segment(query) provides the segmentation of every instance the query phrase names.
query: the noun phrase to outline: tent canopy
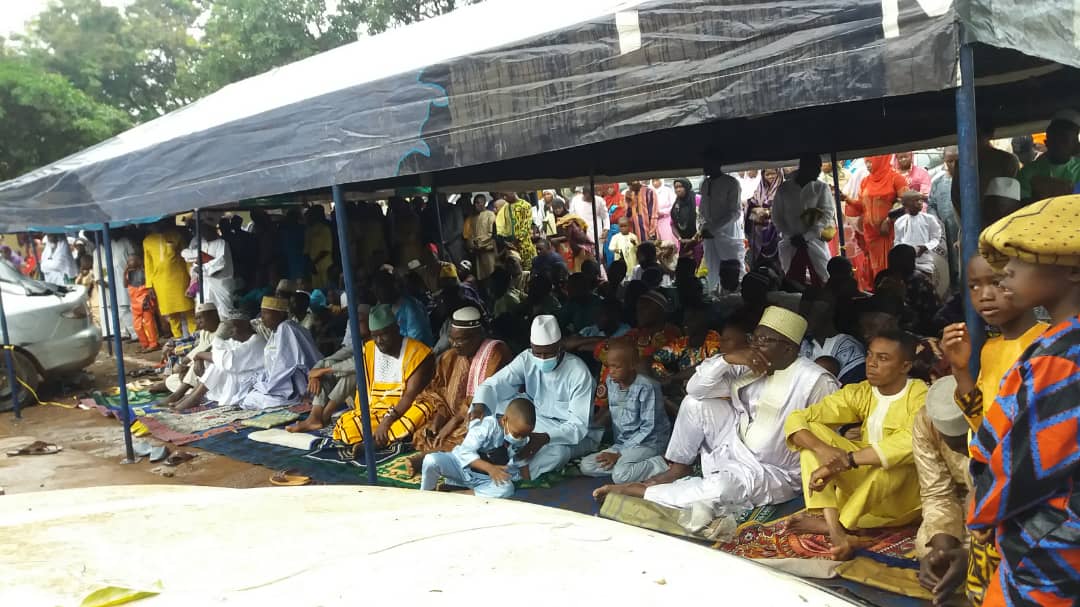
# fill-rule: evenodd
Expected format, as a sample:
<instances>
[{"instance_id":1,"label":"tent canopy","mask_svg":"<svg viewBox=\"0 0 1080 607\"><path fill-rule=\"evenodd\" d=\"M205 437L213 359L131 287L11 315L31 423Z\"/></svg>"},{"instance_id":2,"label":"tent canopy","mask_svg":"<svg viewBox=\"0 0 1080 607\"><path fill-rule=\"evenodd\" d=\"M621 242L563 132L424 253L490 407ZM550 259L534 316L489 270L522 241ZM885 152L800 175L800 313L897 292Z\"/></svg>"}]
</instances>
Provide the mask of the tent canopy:
<instances>
[{"instance_id":1,"label":"tent canopy","mask_svg":"<svg viewBox=\"0 0 1080 607\"><path fill-rule=\"evenodd\" d=\"M0 232L35 226L91 226L345 184L355 192L428 184L465 189L481 185L565 182L595 174L599 180L642 172L699 171L708 153L727 164L791 158L807 152L850 152L940 139L956 131L952 90L958 85L958 47L964 39L977 42L978 110L1005 126L1037 124L1057 108L1080 100L1075 4L1066 0L1031 2L992 0L846 0L772 2L685 0L552 0L542 3L490 0L443 16L353 43L229 86L197 102L74 155L0 185Z\"/></svg>"}]
</instances>

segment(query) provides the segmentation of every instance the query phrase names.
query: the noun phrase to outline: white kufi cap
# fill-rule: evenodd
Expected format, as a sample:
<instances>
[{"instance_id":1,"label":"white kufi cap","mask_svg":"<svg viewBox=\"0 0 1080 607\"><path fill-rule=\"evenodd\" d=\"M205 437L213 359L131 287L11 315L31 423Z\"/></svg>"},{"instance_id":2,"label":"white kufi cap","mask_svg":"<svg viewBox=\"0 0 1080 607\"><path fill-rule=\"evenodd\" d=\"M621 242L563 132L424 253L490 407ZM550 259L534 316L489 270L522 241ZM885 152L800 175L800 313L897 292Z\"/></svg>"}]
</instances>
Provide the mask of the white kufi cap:
<instances>
[{"instance_id":1,"label":"white kufi cap","mask_svg":"<svg viewBox=\"0 0 1080 607\"><path fill-rule=\"evenodd\" d=\"M954 437L965 436L969 430L969 424L954 399L957 383L954 377L950 375L943 377L932 384L927 392L925 407L927 414L936 430L945 436Z\"/></svg>"},{"instance_id":2,"label":"white kufi cap","mask_svg":"<svg viewBox=\"0 0 1080 607\"><path fill-rule=\"evenodd\" d=\"M1020 201L1021 187L1017 179L1006 177L998 177L991 180L988 185L985 196L996 196L1016 201Z\"/></svg>"},{"instance_id":3,"label":"white kufi cap","mask_svg":"<svg viewBox=\"0 0 1080 607\"><path fill-rule=\"evenodd\" d=\"M532 345L541 346L545 346L554 344L560 341L562 337L560 327L555 317L551 315L541 315L534 318L531 326L530 341Z\"/></svg>"}]
</instances>

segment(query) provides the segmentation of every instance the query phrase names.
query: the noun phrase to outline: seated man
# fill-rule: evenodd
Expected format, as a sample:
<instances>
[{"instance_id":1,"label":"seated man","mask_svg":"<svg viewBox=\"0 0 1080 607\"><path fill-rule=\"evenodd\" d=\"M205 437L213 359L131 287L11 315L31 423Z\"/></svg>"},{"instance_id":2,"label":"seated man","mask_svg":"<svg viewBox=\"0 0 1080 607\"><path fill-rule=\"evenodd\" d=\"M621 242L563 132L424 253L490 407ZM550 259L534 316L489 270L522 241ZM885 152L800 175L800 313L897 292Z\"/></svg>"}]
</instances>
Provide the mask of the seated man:
<instances>
[{"instance_id":1,"label":"seated man","mask_svg":"<svg viewBox=\"0 0 1080 607\"><path fill-rule=\"evenodd\" d=\"M933 384L928 390L925 407L916 415L912 432L912 450L919 483L923 519L916 538L916 552L920 562L919 580L922 586L934 594L934 605L945 605L966 579L968 561L966 518L966 505L971 487L967 449L968 424L963 412L953 403L957 382L952 376L946 376Z\"/></svg>"},{"instance_id":2,"label":"seated man","mask_svg":"<svg viewBox=\"0 0 1080 607\"><path fill-rule=\"evenodd\" d=\"M467 433L462 443L454 447L451 452L439 452L429 453L423 456L421 490L435 490L440 477L444 477L446 486L465 489L464 493L493 498L507 498L512 496L515 488L512 479L518 466L516 455L527 442L535 427L536 417L534 405L525 398L515 398L508 406L504 415L498 418L492 415L470 420Z\"/></svg>"},{"instance_id":3,"label":"seated man","mask_svg":"<svg viewBox=\"0 0 1080 607\"><path fill-rule=\"evenodd\" d=\"M621 483L642 481L650 475L651 467L649 460L662 452L670 437L671 425L666 412L660 386L655 380L638 371L640 359L635 343L625 338L610 341L607 358L608 375L607 382L608 403L614 439L613 444L605 450L583 457L580 468L583 475L596 477L611 475L614 482Z\"/></svg>"},{"instance_id":4,"label":"seated man","mask_svg":"<svg viewBox=\"0 0 1080 607\"><path fill-rule=\"evenodd\" d=\"M321 357L309 333L294 321L287 319L289 300L268 296L263 299L261 306L261 324L271 335L263 351L263 369L248 386L241 390L236 401L243 409L260 410L297 404L306 392L309 372Z\"/></svg>"},{"instance_id":5,"label":"seated man","mask_svg":"<svg viewBox=\"0 0 1080 607\"><path fill-rule=\"evenodd\" d=\"M584 363L577 356L565 352L561 344L562 335L556 317L542 314L533 320L530 335L531 348L517 356L511 363L478 386L473 400L474 408L482 406L497 414L524 389L525 397L533 402L536 410L536 426L528 442L517 454L517 459L528 464L519 472L523 479L536 478L547 472L560 469L573 457L592 452L598 444L599 436L589 436L591 403L595 382Z\"/></svg>"},{"instance_id":6,"label":"seated man","mask_svg":"<svg viewBox=\"0 0 1080 607\"><path fill-rule=\"evenodd\" d=\"M306 420L285 427L288 432L308 432L321 429L330 423L333 413L340 409L357 391L355 364L352 345L351 324L347 324L345 334L339 349L331 355L320 360L309 374L308 391L312 398L312 408ZM365 340L370 337L366 322L366 317L370 309L366 304L358 304L357 309L361 324L360 334Z\"/></svg>"},{"instance_id":7,"label":"seated man","mask_svg":"<svg viewBox=\"0 0 1080 607\"><path fill-rule=\"evenodd\" d=\"M836 560L851 559L857 544L851 531L904 525L918 519L920 510L919 491L912 453L912 428L915 416L924 405L927 391L926 383L908 377L915 357L916 338L905 332L887 330L870 341L867 358L867 380L844 388L805 409L789 414L783 431L791 449L799 452L807 513L793 520L791 530L796 533L828 534L833 544L831 551ZM833 427L854 423L862 423L860 441L852 441L837 434Z\"/></svg>"},{"instance_id":8,"label":"seated man","mask_svg":"<svg viewBox=\"0 0 1080 607\"><path fill-rule=\"evenodd\" d=\"M207 366L199 379L199 385L177 405L176 410L184 410L199 404L204 399L226 406L238 404L238 394L250 385L264 368L264 356L266 341L256 333L248 318L238 309L234 309L225 323L230 325L232 338L226 339L216 338L210 351L197 354L196 359Z\"/></svg>"},{"instance_id":9,"label":"seated man","mask_svg":"<svg viewBox=\"0 0 1080 607\"><path fill-rule=\"evenodd\" d=\"M750 347L708 359L701 364L687 386L688 395L680 407L666 455L652 459L655 475L641 483L603 486L593 493L601 501L608 493L619 493L647 499L673 508L690 509L695 503L735 505L748 508L787 501L799 493L799 461L784 445L783 423L787 415L822 399L838 389L838 382L823 369L798 354L807 322L793 312L774 306L767 308L753 334ZM703 477L692 477L693 463L700 456Z\"/></svg>"},{"instance_id":10,"label":"seated man","mask_svg":"<svg viewBox=\"0 0 1080 607\"><path fill-rule=\"evenodd\" d=\"M387 304L380 304L371 308L368 318L368 329L372 337L364 344L364 367L369 415L375 447L381 449L393 444L400 446L422 425L435 407L414 400L430 382L434 374L435 362L429 347L422 342L402 335L392 308ZM363 441L363 416L360 398L357 394L355 407L340 416L333 430L333 440L350 445L361 445Z\"/></svg>"},{"instance_id":11,"label":"seated man","mask_svg":"<svg viewBox=\"0 0 1080 607\"><path fill-rule=\"evenodd\" d=\"M830 289L811 287L804 292L799 307L800 314L807 319L808 325L807 335L801 346L801 355L813 361L825 357L834 359L838 365L836 376L842 385L859 382L865 380L865 348L859 340L853 336L839 332L835 321L837 313L835 294Z\"/></svg>"},{"instance_id":12,"label":"seated man","mask_svg":"<svg viewBox=\"0 0 1080 607\"><path fill-rule=\"evenodd\" d=\"M466 420L476 389L481 383L507 364L513 357L510 350L503 342L488 338L481 321L481 311L474 306L458 309L453 315L449 332L450 349L438 357L432 381L415 400L432 410L426 421L419 426L412 436L414 448L419 452L407 461L410 474L418 474L426 452L445 451L460 445L468 428Z\"/></svg>"},{"instance_id":13,"label":"seated man","mask_svg":"<svg viewBox=\"0 0 1080 607\"><path fill-rule=\"evenodd\" d=\"M179 401L192 389L199 386L199 377L204 369L202 364L196 362L196 356L211 349L215 333L219 332L221 322L216 306L212 303L197 304L195 311L196 331L189 349L181 356L179 364L175 365L172 373L165 380L150 387L150 392L171 392L165 401L165 405L171 405ZM166 344L164 355L167 360L175 351L175 343ZM222 331L222 335L228 334Z\"/></svg>"}]
</instances>

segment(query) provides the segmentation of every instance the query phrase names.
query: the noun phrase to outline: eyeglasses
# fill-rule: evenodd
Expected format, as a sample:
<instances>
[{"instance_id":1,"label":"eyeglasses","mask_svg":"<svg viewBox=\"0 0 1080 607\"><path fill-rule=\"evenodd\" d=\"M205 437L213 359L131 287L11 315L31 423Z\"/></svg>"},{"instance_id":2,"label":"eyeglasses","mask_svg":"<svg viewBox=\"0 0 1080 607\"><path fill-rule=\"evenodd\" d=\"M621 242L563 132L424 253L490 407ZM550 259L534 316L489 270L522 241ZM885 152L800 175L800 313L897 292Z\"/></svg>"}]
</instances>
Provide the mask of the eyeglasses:
<instances>
[{"instance_id":1,"label":"eyeglasses","mask_svg":"<svg viewBox=\"0 0 1080 607\"><path fill-rule=\"evenodd\" d=\"M785 339L761 335L751 334L750 340L753 345L761 346L782 345L790 345L789 341Z\"/></svg>"}]
</instances>

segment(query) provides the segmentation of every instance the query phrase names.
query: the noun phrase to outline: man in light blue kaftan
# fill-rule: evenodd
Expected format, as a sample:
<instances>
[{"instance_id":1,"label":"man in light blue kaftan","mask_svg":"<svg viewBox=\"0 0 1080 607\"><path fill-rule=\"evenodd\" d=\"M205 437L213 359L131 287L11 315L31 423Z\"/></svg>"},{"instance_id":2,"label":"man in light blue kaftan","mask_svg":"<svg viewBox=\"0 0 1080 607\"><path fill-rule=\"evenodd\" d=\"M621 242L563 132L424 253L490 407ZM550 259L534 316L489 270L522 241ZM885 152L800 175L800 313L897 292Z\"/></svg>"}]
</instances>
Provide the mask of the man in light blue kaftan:
<instances>
[{"instance_id":1,"label":"man in light blue kaftan","mask_svg":"<svg viewBox=\"0 0 1080 607\"><path fill-rule=\"evenodd\" d=\"M263 298L261 314L263 325L273 333L264 348L264 370L256 377L251 385L242 391L236 402L243 408L250 410L260 410L297 404L307 391L309 372L322 357L309 332L294 321L286 320L288 313L288 299L269 296Z\"/></svg>"},{"instance_id":2,"label":"man in light blue kaftan","mask_svg":"<svg viewBox=\"0 0 1080 607\"><path fill-rule=\"evenodd\" d=\"M492 412L501 414L512 399L520 394L519 387L524 386L524 396L534 403L536 415L535 428L527 444L517 452L516 460L527 461L527 468L522 470L522 478L536 478L547 472L561 469L572 458L596 451L603 429L590 429L592 398L595 382L584 362L562 348L560 327L554 316L542 314L534 319L530 336L531 348L518 355L512 362L478 386L473 399L474 406L482 405Z\"/></svg>"}]
</instances>

